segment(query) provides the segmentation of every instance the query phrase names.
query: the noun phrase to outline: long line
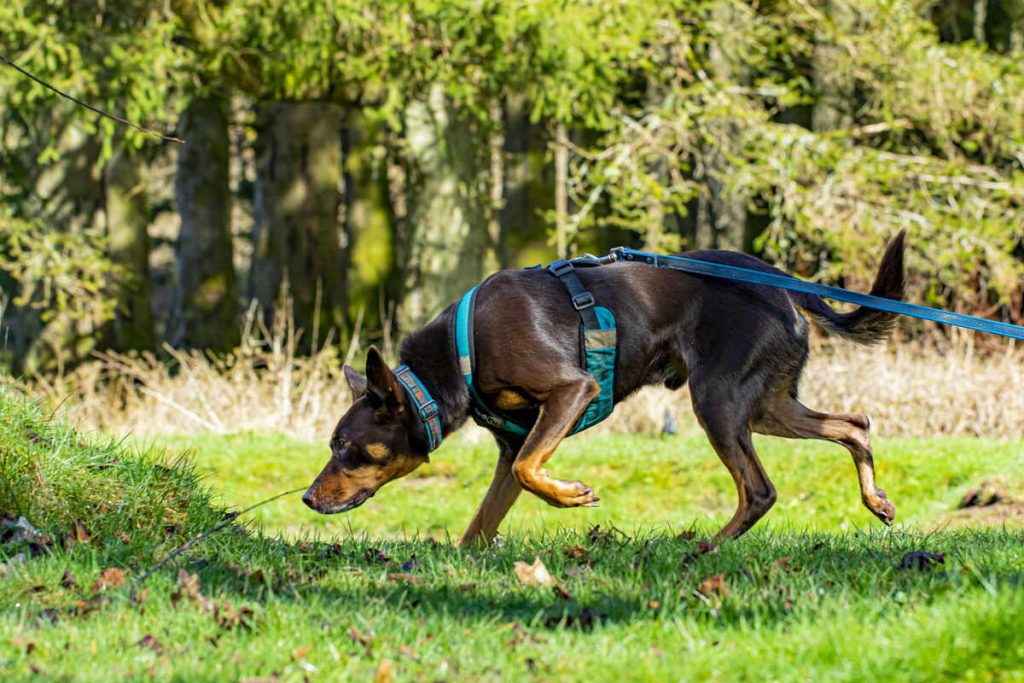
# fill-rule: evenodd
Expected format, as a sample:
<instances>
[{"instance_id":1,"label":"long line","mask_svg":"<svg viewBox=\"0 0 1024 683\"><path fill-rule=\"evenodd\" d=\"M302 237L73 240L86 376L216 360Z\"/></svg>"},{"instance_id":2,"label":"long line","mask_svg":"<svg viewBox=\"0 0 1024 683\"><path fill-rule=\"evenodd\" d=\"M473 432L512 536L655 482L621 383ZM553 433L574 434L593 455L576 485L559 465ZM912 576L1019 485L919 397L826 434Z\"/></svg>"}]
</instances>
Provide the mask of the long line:
<instances>
[{"instance_id":1,"label":"long line","mask_svg":"<svg viewBox=\"0 0 1024 683\"><path fill-rule=\"evenodd\" d=\"M870 308L1020 340L1024 340L1024 327L910 303L847 290L837 287L800 280L790 276L763 272L750 269L677 256L669 256L640 251L625 247L612 250L617 260L645 263L657 267L665 267L689 273L801 292L859 305Z\"/></svg>"},{"instance_id":2,"label":"long line","mask_svg":"<svg viewBox=\"0 0 1024 683\"><path fill-rule=\"evenodd\" d=\"M185 140L164 134L158 131L147 128L122 117L108 113L59 89L31 73L15 63L4 55L0 53L0 61L14 69L30 79L55 93L99 115L136 129L146 134L166 141L184 144Z\"/></svg>"}]
</instances>

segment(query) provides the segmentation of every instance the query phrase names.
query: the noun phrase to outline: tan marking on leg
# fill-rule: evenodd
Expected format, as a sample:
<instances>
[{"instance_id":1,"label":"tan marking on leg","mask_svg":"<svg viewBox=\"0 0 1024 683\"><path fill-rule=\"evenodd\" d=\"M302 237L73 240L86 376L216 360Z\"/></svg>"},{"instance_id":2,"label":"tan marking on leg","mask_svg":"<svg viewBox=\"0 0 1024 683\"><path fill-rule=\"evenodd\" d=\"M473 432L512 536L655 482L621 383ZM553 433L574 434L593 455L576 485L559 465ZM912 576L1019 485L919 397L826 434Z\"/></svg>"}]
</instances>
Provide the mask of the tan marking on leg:
<instances>
[{"instance_id":1,"label":"tan marking on leg","mask_svg":"<svg viewBox=\"0 0 1024 683\"><path fill-rule=\"evenodd\" d=\"M891 524L895 516L895 508L884 492L876 486L873 458L870 442L870 419L864 414L839 414L821 413L808 408L787 394L778 396L769 406L764 417L755 424L754 429L761 433L789 438L811 438L831 441L845 447L850 453L857 469L862 501L868 509L886 524Z\"/></svg>"},{"instance_id":2,"label":"tan marking on leg","mask_svg":"<svg viewBox=\"0 0 1024 683\"><path fill-rule=\"evenodd\" d=\"M536 422L514 463L512 469L514 476L522 486L554 507L592 506L597 500L591 487L579 481L551 479L543 466L560 442L571 430L590 402L600 391L599 385L592 377L588 376L574 383L564 385L551 391L541 408Z\"/></svg>"},{"instance_id":3,"label":"tan marking on leg","mask_svg":"<svg viewBox=\"0 0 1024 683\"><path fill-rule=\"evenodd\" d=\"M495 399L495 403L496 407L502 410L516 410L528 408L532 405L528 399L517 391L505 389L500 391Z\"/></svg>"},{"instance_id":4,"label":"tan marking on leg","mask_svg":"<svg viewBox=\"0 0 1024 683\"><path fill-rule=\"evenodd\" d=\"M489 543L494 537L501 522L517 498L522 489L512 472L513 458L503 456L499 461L489 488L466 531L459 542L459 546L465 546Z\"/></svg>"}]
</instances>

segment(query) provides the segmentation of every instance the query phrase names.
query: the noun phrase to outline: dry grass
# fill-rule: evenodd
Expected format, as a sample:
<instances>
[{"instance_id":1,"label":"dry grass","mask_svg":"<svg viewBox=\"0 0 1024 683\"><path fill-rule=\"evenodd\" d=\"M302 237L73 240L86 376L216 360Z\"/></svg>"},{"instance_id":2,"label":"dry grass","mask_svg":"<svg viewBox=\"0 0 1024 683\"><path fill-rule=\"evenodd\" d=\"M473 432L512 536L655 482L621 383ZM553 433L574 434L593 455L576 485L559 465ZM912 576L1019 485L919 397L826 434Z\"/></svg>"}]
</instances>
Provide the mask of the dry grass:
<instances>
[{"instance_id":1,"label":"dry grass","mask_svg":"<svg viewBox=\"0 0 1024 683\"><path fill-rule=\"evenodd\" d=\"M930 343L916 342L869 348L841 342L836 344L816 344L801 380L800 397L805 404L820 411L866 413L872 418L873 434L885 436L919 436L960 435L1020 438L1024 431L1024 352L1011 345L1002 345L995 350L979 351L969 344L939 347ZM606 429L651 432L660 431L666 409L682 428L694 424L687 391L671 392L664 389L647 389L617 409Z\"/></svg>"},{"instance_id":2,"label":"dry grass","mask_svg":"<svg viewBox=\"0 0 1024 683\"><path fill-rule=\"evenodd\" d=\"M119 433L152 434L208 432L272 431L315 440L325 439L350 402L341 367L359 353L358 325L348 350L329 344L309 357L297 353L301 336L283 314L276 319L285 321L269 330L254 312L248 316L242 345L230 357L217 357L165 348L170 359L109 353L57 380L35 380L30 391L43 394L54 404L62 402L74 420L84 427ZM865 412L871 415L876 435L975 435L1019 438L1024 428L1024 352L1006 343L983 352L976 350L967 335L954 344L911 342L871 348L817 340L801 384L801 399L812 408L836 412ZM622 405L598 430L658 433L670 415L682 430L696 428L686 390L646 389ZM470 431L469 439L483 436ZM386 353L395 347L385 343Z\"/></svg>"}]
</instances>

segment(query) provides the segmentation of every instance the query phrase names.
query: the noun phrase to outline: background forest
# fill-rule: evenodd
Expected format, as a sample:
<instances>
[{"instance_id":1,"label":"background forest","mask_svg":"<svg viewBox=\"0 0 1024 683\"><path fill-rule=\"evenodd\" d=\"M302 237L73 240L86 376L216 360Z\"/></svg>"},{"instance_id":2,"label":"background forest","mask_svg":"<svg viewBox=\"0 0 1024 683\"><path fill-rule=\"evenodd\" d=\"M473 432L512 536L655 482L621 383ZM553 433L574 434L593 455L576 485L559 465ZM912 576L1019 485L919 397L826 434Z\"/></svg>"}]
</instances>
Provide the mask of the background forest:
<instances>
[{"instance_id":1,"label":"background forest","mask_svg":"<svg viewBox=\"0 0 1024 683\"><path fill-rule=\"evenodd\" d=\"M100 351L153 351L159 359L179 348L229 353L253 327L300 327L295 353L389 338L426 321L488 272L626 244L662 251L698 247L741 248L804 276L852 288L865 287L884 241L902 227L909 230L915 301L1020 323L1024 311L1024 3L1020 0L709 0L573 2L278 0L9 0L0 5L0 54L70 94L188 141L168 143L93 115L6 67L0 69L0 286L4 294L2 366L17 376L59 373Z\"/></svg>"}]
</instances>

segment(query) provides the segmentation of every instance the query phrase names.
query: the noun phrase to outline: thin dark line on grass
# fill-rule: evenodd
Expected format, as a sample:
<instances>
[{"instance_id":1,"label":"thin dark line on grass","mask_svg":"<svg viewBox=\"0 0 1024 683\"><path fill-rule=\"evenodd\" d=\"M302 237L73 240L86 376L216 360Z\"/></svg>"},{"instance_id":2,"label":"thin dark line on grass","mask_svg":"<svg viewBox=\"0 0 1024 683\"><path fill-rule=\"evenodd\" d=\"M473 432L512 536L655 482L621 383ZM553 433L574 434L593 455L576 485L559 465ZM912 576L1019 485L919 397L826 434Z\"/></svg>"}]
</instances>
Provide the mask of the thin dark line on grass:
<instances>
[{"instance_id":1,"label":"thin dark line on grass","mask_svg":"<svg viewBox=\"0 0 1024 683\"><path fill-rule=\"evenodd\" d=\"M228 526L242 515L264 505L286 496L305 490L305 486L283 492L248 507L240 511L227 513L225 519L213 528L195 535L177 548L140 576L133 584L131 590L131 596L134 601L137 597L137 589L147 578L199 541L214 534Z\"/></svg>"}]
</instances>

